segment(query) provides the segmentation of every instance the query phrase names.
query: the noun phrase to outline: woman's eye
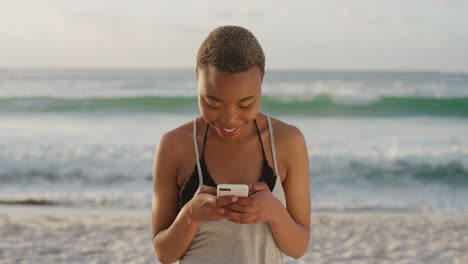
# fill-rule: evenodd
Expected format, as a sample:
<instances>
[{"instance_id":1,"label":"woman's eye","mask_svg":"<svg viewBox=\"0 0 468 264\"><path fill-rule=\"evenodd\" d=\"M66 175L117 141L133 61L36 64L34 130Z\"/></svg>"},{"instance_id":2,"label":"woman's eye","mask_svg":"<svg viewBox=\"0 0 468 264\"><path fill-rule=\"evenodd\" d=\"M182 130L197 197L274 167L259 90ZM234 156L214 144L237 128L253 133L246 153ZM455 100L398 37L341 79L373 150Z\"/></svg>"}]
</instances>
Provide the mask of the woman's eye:
<instances>
[{"instance_id":1,"label":"woman's eye","mask_svg":"<svg viewBox=\"0 0 468 264\"><path fill-rule=\"evenodd\" d=\"M220 109L220 107L216 107L212 105L208 104L207 104L210 108L215 109Z\"/></svg>"},{"instance_id":2,"label":"woman's eye","mask_svg":"<svg viewBox=\"0 0 468 264\"><path fill-rule=\"evenodd\" d=\"M245 109L249 108L253 105L251 104L250 104L246 106L239 105L240 108Z\"/></svg>"}]
</instances>

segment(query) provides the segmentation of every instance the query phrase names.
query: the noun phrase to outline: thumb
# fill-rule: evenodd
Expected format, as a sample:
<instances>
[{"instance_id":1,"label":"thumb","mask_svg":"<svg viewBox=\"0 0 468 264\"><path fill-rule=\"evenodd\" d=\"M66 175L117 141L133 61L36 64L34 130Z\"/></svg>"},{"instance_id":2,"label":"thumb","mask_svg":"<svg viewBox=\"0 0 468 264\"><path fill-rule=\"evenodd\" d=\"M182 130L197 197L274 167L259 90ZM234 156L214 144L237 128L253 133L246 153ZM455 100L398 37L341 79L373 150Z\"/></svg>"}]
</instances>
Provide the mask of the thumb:
<instances>
[{"instance_id":1,"label":"thumb","mask_svg":"<svg viewBox=\"0 0 468 264\"><path fill-rule=\"evenodd\" d=\"M261 191L270 189L269 188L268 185L264 182L260 182L253 184L251 187L252 194L253 193Z\"/></svg>"},{"instance_id":2,"label":"thumb","mask_svg":"<svg viewBox=\"0 0 468 264\"><path fill-rule=\"evenodd\" d=\"M217 192L216 188L211 187L206 185L203 185L199 187L197 191L198 194L205 193L206 193L216 196Z\"/></svg>"}]
</instances>

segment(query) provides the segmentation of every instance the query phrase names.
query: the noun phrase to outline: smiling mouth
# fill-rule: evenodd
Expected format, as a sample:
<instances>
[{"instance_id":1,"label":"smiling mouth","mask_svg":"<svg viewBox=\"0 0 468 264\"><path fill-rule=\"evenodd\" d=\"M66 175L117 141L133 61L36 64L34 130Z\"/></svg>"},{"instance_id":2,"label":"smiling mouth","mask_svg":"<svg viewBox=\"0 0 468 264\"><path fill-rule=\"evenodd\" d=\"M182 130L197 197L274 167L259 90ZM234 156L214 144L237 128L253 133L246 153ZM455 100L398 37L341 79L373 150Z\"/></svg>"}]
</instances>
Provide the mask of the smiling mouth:
<instances>
[{"instance_id":1,"label":"smiling mouth","mask_svg":"<svg viewBox=\"0 0 468 264\"><path fill-rule=\"evenodd\" d=\"M236 128L229 129L223 128L224 131L230 133L234 132L234 131L238 129Z\"/></svg>"},{"instance_id":2,"label":"smiling mouth","mask_svg":"<svg viewBox=\"0 0 468 264\"><path fill-rule=\"evenodd\" d=\"M225 136L233 136L237 134L239 132L240 126L236 127L227 127L219 126L217 127L219 131L219 132L223 134Z\"/></svg>"}]
</instances>

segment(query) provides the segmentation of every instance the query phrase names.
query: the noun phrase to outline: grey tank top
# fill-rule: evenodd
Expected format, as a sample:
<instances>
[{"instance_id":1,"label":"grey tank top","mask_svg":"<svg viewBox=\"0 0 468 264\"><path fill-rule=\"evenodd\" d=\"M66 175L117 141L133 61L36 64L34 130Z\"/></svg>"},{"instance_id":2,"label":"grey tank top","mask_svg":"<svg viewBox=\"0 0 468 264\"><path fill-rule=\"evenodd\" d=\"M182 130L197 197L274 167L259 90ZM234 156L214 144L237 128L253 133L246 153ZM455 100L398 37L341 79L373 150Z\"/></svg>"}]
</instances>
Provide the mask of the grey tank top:
<instances>
[{"instance_id":1,"label":"grey tank top","mask_svg":"<svg viewBox=\"0 0 468 264\"><path fill-rule=\"evenodd\" d=\"M255 224L239 224L231 222L227 220L204 222L200 224L188 249L179 261L180 264L191 264L195 263L200 264L231 264L235 263L252 264L259 264L266 263L271 264L284 263L283 253L278 247L270 230L268 223L264 222ZM267 116L275 173L277 175L275 186L272 192L273 196L281 202L286 208L286 201L280 178L278 173L273 132L270 118ZM197 164L199 176L199 182L201 186L203 182L199 161L198 146L196 139L196 122L195 119L193 123L194 129L194 140Z\"/></svg>"}]
</instances>

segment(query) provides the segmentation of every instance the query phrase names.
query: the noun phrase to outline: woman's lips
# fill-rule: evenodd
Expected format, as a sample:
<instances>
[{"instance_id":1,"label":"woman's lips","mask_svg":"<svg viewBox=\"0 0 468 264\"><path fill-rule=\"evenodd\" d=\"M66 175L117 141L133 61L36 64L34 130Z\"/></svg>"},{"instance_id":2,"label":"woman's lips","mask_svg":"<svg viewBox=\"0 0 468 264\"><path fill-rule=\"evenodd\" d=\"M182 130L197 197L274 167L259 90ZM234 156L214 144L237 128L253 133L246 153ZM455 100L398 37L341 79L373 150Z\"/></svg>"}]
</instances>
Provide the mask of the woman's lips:
<instances>
[{"instance_id":1,"label":"woman's lips","mask_svg":"<svg viewBox=\"0 0 468 264\"><path fill-rule=\"evenodd\" d=\"M218 126L218 130L220 131L222 135L228 137L237 135L240 127L226 127Z\"/></svg>"}]
</instances>

